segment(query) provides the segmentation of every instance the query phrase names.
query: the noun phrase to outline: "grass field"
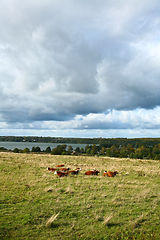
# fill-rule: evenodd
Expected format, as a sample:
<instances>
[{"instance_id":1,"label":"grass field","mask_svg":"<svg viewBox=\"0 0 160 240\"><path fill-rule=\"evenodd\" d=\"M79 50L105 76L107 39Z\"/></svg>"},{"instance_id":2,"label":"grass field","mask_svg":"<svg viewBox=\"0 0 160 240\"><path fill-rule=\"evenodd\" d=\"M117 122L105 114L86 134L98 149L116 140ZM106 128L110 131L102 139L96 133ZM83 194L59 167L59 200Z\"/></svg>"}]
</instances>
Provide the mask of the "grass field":
<instances>
[{"instance_id":1,"label":"grass field","mask_svg":"<svg viewBox=\"0 0 160 240\"><path fill-rule=\"evenodd\" d=\"M147 160L119 159L103 157L73 156L59 156L36 154L26 154L6 153L0 152L0 167L1 171L0 178L0 239L102 239L160 239L160 161ZM52 167L65 162L65 166L74 169L81 166L82 170L77 176L69 176L62 178L58 178L54 173L47 170L47 167ZM120 173L113 178L103 177L103 170L112 171L116 170ZM93 168L100 170L99 176L88 176L84 175L85 171L94 169Z\"/></svg>"}]
</instances>

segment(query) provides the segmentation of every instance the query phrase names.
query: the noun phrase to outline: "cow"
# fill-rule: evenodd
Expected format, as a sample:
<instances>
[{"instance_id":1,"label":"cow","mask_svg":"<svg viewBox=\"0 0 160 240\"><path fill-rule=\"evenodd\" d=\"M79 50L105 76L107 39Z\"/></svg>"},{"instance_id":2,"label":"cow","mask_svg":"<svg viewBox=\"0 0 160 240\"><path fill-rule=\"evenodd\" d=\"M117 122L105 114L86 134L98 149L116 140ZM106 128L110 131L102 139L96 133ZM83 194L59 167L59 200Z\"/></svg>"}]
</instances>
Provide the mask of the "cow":
<instances>
[{"instance_id":1,"label":"cow","mask_svg":"<svg viewBox=\"0 0 160 240\"><path fill-rule=\"evenodd\" d=\"M115 175L119 173L116 171L112 172L110 171L106 172L108 171L104 171L103 176L112 177L117 176Z\"/></svg>"},{"instance_id":2,"label":"cow","mask_svg":"<svg viewBox=\"0 0 160 240\"><path fill-rule=\"evenodd\" d=\"M54 174L57 174L58 177L63 177L68 175L68 172L62 172L58 170L56 170Z\"/></svg>"},{"instance_id":3,"label":"cow","mask_svg":"<svg viewBox=\"0 0 160 240\"><path fill-rule=\"evenodd\" d=\"M81 170L82 169L78 167L78 168L75 169L81 171Z\"/></svg>"},{"instance_id":4,"label":"cow","mask_svg":"<svg viewBox=\"0 0 160 240\"><path fill-rule=\"evenodd\" d=\"M60 168L59 171L63 171L66 172L70 170L70 168Z\"/></svg>"},{"instance_id":5,"label":"cow","mask_svg":"<svg viewBox=\"0 0 160 240\"><path fill-rule=\"evenodd\" d=\"M72 170L68 171L68 173L74 175L78 175L79 171L81 171L81 168L77 168L76 170Z\"/></svg>"},{"instance_id":6,"label":"cow","mask_svg":"<svg viewBox=\"0 0 160 240\"><path fill-rule=\"evenodd\" d=\"M85 175L98 175L99 172L100 174L100 171L96 170L92 170L94 171L87 171L86 170Z\"/></svg>"},{"instance_id":7,"label":"cow","mask_svg":"<svg viewBox=\"0 0 160 240\"><path fill-rule=\"evenodd\" d=\"M56 168L49 168L48 166L47 170L52 171L56 171L58 169Z\"/></svg>"},{"instance_id":8,"label":"cow","mask_svg":"<svg viewBox=\"0 0 160 240\"><path fill-rule=\"evenodd\" d=\"M60 167L64 167L64 164L60 164L62 165L58 165L55 167L59 168Z\"/></svg>"}]
</instances>

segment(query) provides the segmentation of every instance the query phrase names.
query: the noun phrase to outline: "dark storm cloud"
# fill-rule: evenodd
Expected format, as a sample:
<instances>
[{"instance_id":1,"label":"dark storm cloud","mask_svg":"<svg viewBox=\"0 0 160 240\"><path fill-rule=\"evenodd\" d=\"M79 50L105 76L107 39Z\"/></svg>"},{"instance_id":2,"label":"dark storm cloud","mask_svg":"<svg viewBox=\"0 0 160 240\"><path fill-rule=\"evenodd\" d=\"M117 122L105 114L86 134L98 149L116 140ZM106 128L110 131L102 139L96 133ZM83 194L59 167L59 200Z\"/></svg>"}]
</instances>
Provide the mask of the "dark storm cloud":
<instances>
[{"instance_id":1,"label":"dark storm cloud","mask_svg":"<svg viewBox=\"0 0 160 240\"><path fill-rule=\"evenodd\" d=\"M39 0L23 2L19 0L5 1L1 0L0 21L0 98L0 121L8 123L27 123L45 121L69 121L79 115L86 116L91 113L97 114L97 120L91 119L88 128L115 129L123 129L134 128L135 124L131 122L125 123L114 120L110 122L101 122L98 118L98 114L105 113L111 109L122 111L136 110L138 108L153 109L160 105L160 46L159 42L160 36L160 19L159 14L160 2L147 0L141 2L137 0L123 1L96 1L75 1L71 0L63 1ZM86 129L85 119L78 127Z\"/></svg>"}]
</instances>

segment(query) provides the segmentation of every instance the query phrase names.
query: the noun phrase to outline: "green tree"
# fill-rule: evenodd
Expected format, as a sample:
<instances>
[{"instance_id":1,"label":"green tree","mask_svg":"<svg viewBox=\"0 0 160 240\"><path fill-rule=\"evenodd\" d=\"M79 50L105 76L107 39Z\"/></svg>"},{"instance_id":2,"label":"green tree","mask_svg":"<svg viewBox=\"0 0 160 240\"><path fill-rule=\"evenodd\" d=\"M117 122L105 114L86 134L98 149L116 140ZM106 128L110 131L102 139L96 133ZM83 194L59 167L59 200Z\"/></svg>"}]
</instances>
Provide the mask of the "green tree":
<instances>
[{"instance_id":1,"label":"green tree","mask_svg":"<svg viewBox=\"0 0 160 240\"><path fill-rule=\"evenodd\" d=\"M61 155L60 149L57 147L55 148L53 148L51 152L52 155Z\"/></svg>"},{"instance_id":2,"label":"green tree","mask_svg":"<svg viewBox=\"0 0 160 240\"><path fill-rule=\"evenodd\" d=\"M84 149L85 148L81 147L80 152L83 153L84 153Z\"/></svg>"},{"instance_id":3,"label":"green tree","mask_svg":"<svg viewBox=\"0 0 160 240\"><path fill-rule=\"evenodd\" d=\"M110 148L107 148L106 151L106 156L110 157L111 155Z\"/></svg>"},{"instance_id":4,"label":"green tree","mask_svg":"<svg viewBox=\"0 0 160 240\"><path fill-rule=\"evenodd\" d=\"M123 146L124 147L121 147L119 151L120 151L120 157L125 158L129 157L128 156L128 151L127 147Z\"/></svg>"},{"instance_id":5,"label":"green tree","mask_svg":"<svg viewBox=\"0 0 160 240\"><path fill-rule=\"evenodd\" d=\"M90 149L90 146L87 144L85 147L85 151L87 154L87 149Z\"/></svg>"},{"instance_id":6,"label":"green tree","mask_svg":"<svg viewBox=\"0 0 160 240\"><path fill-rule=\"evenodd\" d=\"M33 149L30 151L35 152L35 146L31 148Z\"/></svg>"},{"instance_id":7,"label":"green tree","mask_svg":"<svg viewBox=\"0 0 160 240\"><path fill-rule=\"evenodd\" d=\"M73 150L72 146L68 146L67 154L70 155L71 154Z\"/></svg>"},{"instance_id":8,"label":"green tree","mask_svg":"<svg viewBox=\"0 0 160 240\"><path fill-rule=\"evenodd\" d=\"M78 146L75 150L76 154L80 153L80 148Z\"/></svg>"},{"instance_id":9,"label":"green tree","mask_svg":"<svg viewBox=\"0 0 160 240\"><path fill-rule=\"evenodd\" d=\"M15 153L19 153L19 149L17 148L16 148L12 151Z\"/></svg>"},{"instance_id":10,"label":"green tree","mask_svg":"<svg viewBox=\"0 0 160 240\"><path fill-rule=\"evenodd\" d=\"M156 145L156 147L155 145L152 151L154 156L155 155L160 154L160 145Z\"/></svg>"},{"instance_id":11,"label":"green tree","mask_svg":"<svg viewBox=\"0 0 160 240\"><path fill-rule=\"evenodd\" d=\"M88 156L90 154L91 150L90 148L87 148L86 153Z\"/></svg>"},{"instance_id":12,"label":"green tree","mask_svg":"<svg viewBox=\"0 0 160 240\"><path fill-rule=\"evenodd\" d=\"M114 145L110 148L110 156L115 157L119 157L119 152L118 148Z\"/></svg>"},{"instance_id":13,"label":"green tree","mask_svg":"<svg viewBox=\"0 0 160 240\"><path fill-rule=\"evenodd\" d=\"M105 151L106 151L105 147L102 147L101 150L101 154L104 155L105 155Z\"/></svg>"},{"instance_id":14,"label":"green tree","mask_svg":"<svg viewBox=\"0 0 160 240\"><path fill-rule=\"evenodd\" d=\"M62 152L67 152L66 151L67 145L65 144L61 144L63 145L58 145L57 148L59 149L60 153L61 156ZM65 153L63 153L63 154L64 154Z\"/></svg>"},{"instance_id":15,"label":"green tree","mask_svg":"<svg viewBox=\"0 0 160 240\"><path fill-rule=\"evenodd\" d=\"M56 155L61 155L63 152L63 156L65 152L66 155L66 149L67 145L65 144L62 145L59 145L55 148L52 149L51 154Z\"/></svg>"},{"instance_id":16,"label":"green tree","mask_svg":"<svg viewBox=\"0 0 160 240\"><path fill-rule=\"evenodd\" d=\"M41 152L41 151L40 147L34 147L36 146L32 147L32 152Z\"/></svg>"},{"instance_id":17,"label":"green tree","mask_svg":"<svg viewBox=\"0 0 160 240\"><path fill-rule=\"evenodd\" d=\"M97 153L97 149L96 144L93 144L91 151L91 152L93 155Z\"/></svg>"},{"instance_id":18,"label":"green tree","mask_svg":"<svg viewBox=\"0 0 160 240\"><path fill-rule=\"evenodd\" d=\"M143 159L143 152L141 151L141 147L137 148L135 151L135 155L134 155L136 159Z\"/></svg>"},{"instance_id":19,"label":"green tree","mask_svg":"<svg viewBox=\"0 0 160 240\"><path fill-rule=\"evenodd\" d=\"M23 153L29 153L30 151L30 149L29 148L25 148L23 151Z\"/></svg>"},{"instance_id":20,"label":"green tree","mask_svg":"<svg viewBox=\"0 0 160 240\"><path fill-rule=\"evenodd\" d=\"M51 150L50 146L48 146L45 151L48 153L51 153Z\"/></svg>"}]
</instances>

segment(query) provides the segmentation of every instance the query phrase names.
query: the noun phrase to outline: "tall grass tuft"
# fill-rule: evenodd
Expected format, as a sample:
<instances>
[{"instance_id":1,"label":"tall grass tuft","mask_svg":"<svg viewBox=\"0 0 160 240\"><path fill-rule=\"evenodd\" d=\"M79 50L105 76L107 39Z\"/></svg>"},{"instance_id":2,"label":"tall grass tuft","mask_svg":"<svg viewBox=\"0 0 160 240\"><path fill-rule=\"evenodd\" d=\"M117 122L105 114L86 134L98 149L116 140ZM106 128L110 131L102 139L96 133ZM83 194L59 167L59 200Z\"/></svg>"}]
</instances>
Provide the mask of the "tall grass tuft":
<instances>
[{"instance_id":1,"label":"tall grass tuft","mask_svg":"<svg viewBox=\"0 0 160 240\"><path fill-rule=\"evenodd\" d=\"M109 226L111 222L110 222L113 217L113 215L109 215L111 216L106 217L103 222L103 223L105 226Z\"/></svg>"},{"instance_id":2,"label":"tall grass tuft","mask_svg":"<svg viewBox=\"0 0 160 240\"><path fill-rule=\"evenodd\" d=\"M55 220L56 220L60 212L58 214L54 215L51 216L47 221L45 225L45 227L52 227L55 225L53 224Z\"/></svg>"},{"instance_id":3,"label":"tall grass tuft","mask_svg":"<svg viewBox=\"0 0 160 240\"><path fill-rule=\"evenodd\" d=\"M131 223L131 227L134 229L140 226L142 222L144 222L145 221L144 216L143 214L133 222Z\"/></svg>"}]
</instances>

